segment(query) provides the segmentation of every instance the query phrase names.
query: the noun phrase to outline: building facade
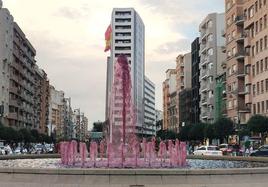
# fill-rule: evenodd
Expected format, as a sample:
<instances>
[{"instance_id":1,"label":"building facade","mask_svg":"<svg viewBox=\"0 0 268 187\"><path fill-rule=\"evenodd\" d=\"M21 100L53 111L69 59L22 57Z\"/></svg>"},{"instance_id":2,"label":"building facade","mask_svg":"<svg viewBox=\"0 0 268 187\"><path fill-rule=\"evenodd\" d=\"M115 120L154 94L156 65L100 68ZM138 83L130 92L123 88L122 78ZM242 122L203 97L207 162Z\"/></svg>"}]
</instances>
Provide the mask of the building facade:
<instances>
[{"instance_id":1,"label":"building facade","mask_svg":"<svg viewBox=\"0 0 268 187\"><path fill-rule=\"evenodd\" d=\"M164 81L162 85L163 93L163 130L172 129L170 123L171 119L170 118L171 114L170 110L171 100L171 94L175 95L176 98L176 78L177 72L176 74L176 69L168 69L166 72L166 80ZM174 110L175 111L172 111L172 116L174 116L173 112L174 113L175 113L175 118L177 114L176 111L176 106ZM176 99L175 101L175 107L176 105Z\"/></svg>"},{"instance_id":2,"label":"building facade","mask_svg":"<svg viewBox=\"0 0 268 187\"><path fill-rule=\"evenodd\" d=\"M244 87L245 91L245 102L244 106L247 112L249 111L252 113L246 113L245 120L247 121L251 115L257 114L266 115L268 114L268 2L265 0L254 1L252 0L246 0L243 7L244 15L244 33L245 31L244 45L245 81ZM240 123L243 123L243 116L240 115L239 118Z\"/></svg>"},{"instance_id":3,"label":"building facade","mask_svg":"<svg viewBox=\"0 0 268 187\"><path fill-rule=\"evenodd\" d=\"M40 133L46 134L48 133L47 128L47 126L49 118L49 97L50 93L49 86L49 81L47 77L47 75L45 71L41 69L36 65L35 68L35 81L34 106L34 113L35 125L37 129L38 129Z\"/></svg>"},{"instance_id":4,"label":"building facade","mask_svg":"<svg viewBox=\"0 0 268 187\"><path fill-rule=\"evenodd\" d=\"M177 56L176 61L176 104L176 111L175 109L176 117L176 123L175 127L176 131L174 132L178 132L181 126L181 115L182 113L180 111L180 93L185 89L191 88L192 84L192 80L191 75L192 71L191 66L192 68L191 61L191 53L187 53L187 54Z\"/></svg>"},{"instance_id":5,"label":"building facade","mask_svg":"<svg viewBox=\"0 0 268 187\"><path fill-rule=\"evenodd\" d=\"M0 71L4 73L0 73L0 84L1 88L0 101L0 119L2 124L8 124L9 120L8 121L8 117L18 118L17 113L13 112L12 114L9 114L9 93L10 71L8 70L8 66L10 66L13 60L13 18L10 14L8 10L4 8L3 9L1 4L0 7L0 26L1 24L0 31ZM0 3L2 3L1 0Z\"/></svg>"},{"instance_id":6,"label":"building facade","mask_svg":"<svg viewBox=\"0 0 268 187\"><path fill-rule=\"evenodd\" d=\"M200 95L201 99L200 103L201 113L201 121L211 123L214 121L215 105L215 97L214 97L216 81L215 82L216 76L224 72L221 65L226 56L224 54L221 47L225 45L224 41L224 37L222 37L221 32L224 28L224 14L211 13L202 22L199 27L200 35L200 60L201 58L200 67Z\"/></svg>"},{"instance_id":7,"label":"building facade","mask_svg":"<svg viewBox=\"0 0 268 187\"><path fill-rule=\"evenodd\" d=\"M156 122L155 115L156 117L155 102L155 84L147 77L145 77L144 84L145 82L144 89L144 122L143 131L145 131L141 134L152 136L152 135L155 136L156 134Z\"/></svg>"},{"instance_id":8,"label":"building facade","mask_svg":"<svg viewBox=\"0 0 268 187\"><path fill-rule=\"evenodd\" d=\"M198 37L192 42L191 46L192 64L192 82L191 80L192 86L192 92L191 115L191 123L196 124L200 122L200 105L199 107L200 101L200 92L199 94L200 86L199 78L200 76L200 71L199 67L200 63L200 59L199 50L200 50L199 37Z\"/></svg>"},{"instance_id":9,"label":"building facade","mask_svg":"<svg viewBox=\"0 0 268 187\"><path fill-rule=\"evenodd\" d=\"M144 68L144 55L145 45L144 41L145 33L144 35L145 29L143 22L141 18L136 11L132 8L114 8L112 14L112 18L111 22L112 28L112 36L111 51L108 68L107 73L108 78L107 85L108 102L106 102L106 111L108 110L110 101L110 97L112 90L112 86L114 74L114 65L117 59L117 55L123 54L127 56L129 64L131 68L132 92L132 99L136 109L137 133L142 133L142 128L144 121L144 113L143 115L144 107Z\"/></svg>"},{"instance_id":10,"label":"building facade","mask_svg":"<svg viewBox=\"0 0 268 187\"><path fill-rule=\"evenodd\" d=\"M179 124L179 128L183 127L184 125L192 123L191 122L191 118L192 112L191 114L192 98L192 90L191 88L187 88L179 92Z\"/></svg>"}]
</instances>

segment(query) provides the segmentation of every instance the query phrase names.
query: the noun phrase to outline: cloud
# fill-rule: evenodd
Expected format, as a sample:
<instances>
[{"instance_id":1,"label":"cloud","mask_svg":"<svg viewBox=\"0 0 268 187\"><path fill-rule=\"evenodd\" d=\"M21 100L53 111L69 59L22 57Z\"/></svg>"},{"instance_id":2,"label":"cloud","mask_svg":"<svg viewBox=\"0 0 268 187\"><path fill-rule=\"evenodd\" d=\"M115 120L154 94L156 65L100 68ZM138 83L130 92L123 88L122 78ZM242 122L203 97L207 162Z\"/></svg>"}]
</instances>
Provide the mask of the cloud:
<instances>
[{"instance_id":1,"label":"cloud","mask_svg":"<svg viewBox=\"0 0 268 187\"><path fill-rule=\"evenodd\" d=\"M167 54L176 52L178 53L182 53L186 51L189 51L190 49L190 45L188 44L192 42L188 40L190 39L180 39L180 40L173 42L168 42L159 46L155 51L158 53L165 53Z\"/></svg>"}]
</instances>

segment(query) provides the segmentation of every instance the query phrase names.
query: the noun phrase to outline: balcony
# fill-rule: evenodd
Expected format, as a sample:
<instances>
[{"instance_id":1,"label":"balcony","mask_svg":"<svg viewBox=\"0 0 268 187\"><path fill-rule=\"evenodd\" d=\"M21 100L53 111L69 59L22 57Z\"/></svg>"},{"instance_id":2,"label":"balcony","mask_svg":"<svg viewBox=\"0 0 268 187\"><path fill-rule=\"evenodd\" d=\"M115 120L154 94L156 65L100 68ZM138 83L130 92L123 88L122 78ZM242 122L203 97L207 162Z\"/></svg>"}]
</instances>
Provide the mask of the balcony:
<instances>
[{"instance_id":1,"label":"balcony","mask_svg":"<svg viewBox=\"0 0 268 187\"><path fill-rule=\"evenodd\" d=\"M18 90L18 87L13 86L12 85L9 89L10 92L16 94L17 94Z\"/></svg>"},{"instance_id":2,"label":"balcony","mask_svg":"<svg viewBox=\"0 0 268 187\"><path fill-rule=\"evenodd\" d=\"M18 76L13 73L11 73L10 76L10 78L16 82L18 82Z\"/></svg>"},{"instance_id":3,"label":"balcony","mask_svg":"<svg viewBox=\"0 0 268 187\"><path fill-rule=\"evenodd\" d=\"M239 69L236 73L236 74L238 78L242 78L245 77L246 74L244 68Z\"/></svg>"},{"instance_id":4,"label":"balcony","mask_svg":"<svg viewBox=\"0 0 268 187\"><path fill-rule=\"evenodd\" d=\"M222 30L221 31L221 36L224 37L226 36L226 30L224 29Z\"/></svg>"},{"instance_id":5,"label":"balcony","mask_svg":"<svg viewBox=\"0 0 268 187\"><path fill-rule=\"evenodd\" d=\"M243 43L245 38L246 38L246 33L242 32L243 33L238 34L235 39L237 43Z\"/></svg>"},{"instance_id":6,"label":"balcony","mask_svg":"<svg viewBox=\"0 0 268 187\"><path fill-rule=\"evenodd\" d=\"M203 119L208 118L208 114L207 111L203 111L201 114L201 115Z\"/></svg>"},{"instance_id":7,"label":"balcony","mask_svg":"<svg viewBox=\"0 0 268 187\"><path fill-rule=\"evenodd\" d=\"M9 101L9 105L16 107L18 107L18 101L15 99L10 99Z\"/></svg>"},{"instance_id":8,"label":"balcony","mask_svg":"<svg viewBox=\"0 0 268 187\"><path fill-rule=\"evenodd\" d=\"M207 98L205 96L203 99L202 97L201 104L203 105L207 105Z\"/></svg>"},{"instance_id":9,"label":"balcony","mask_svg":"<svg viewBox=\"0 0 268 187\"><path fill-rule=\"evenodd\" d=\"M202 85L201 88L201 92L206 92L207 90L207 83L206 83Z\"/></svg>"},{"instance_id":10,"label":"balcony","mask_svg":"<svg viewBox=\"0 0 268 187\"><path fill-rule=\"evenodd\" d=\"M224 53L226 53L226 46L221 46L221 51Z\"/></svg>"},{"instance_id":11,"label":"balcony","mask_svg":"<svg viewBox=\"0 0 268 187\"><path fill-rule=\"evenodd\" d=\"M223 61L221 65L223 69L227 68L227 62L225 61Z\"/></svg>"},{"instance_id":12,"label":"balcony","mask_svg":"<svg viewBox=\"0 0 268 187\"><path fill-rule=\"evenodd\" d=\"M248 54L246 51L242 50L238 52L234 55L235 59L240 60L246 58L244 57L249 55Z\"/></svg>"},{"instance_id":13,"label":"balcony","mask_svg":"<svg viewBox=\"0 0 268 187\"><path fill-rule=\"evenodd\" d=\"M208 73L208 71L203 69L202 71L201 78L201 79L205 79L207 77Z\"/></svg>"},{"instance_id":14,"label":"balcony","mask_svg":"<svg viewBox=\"0 0 268 187\"><path fill-rule=\"evenodd\" d=\"M8 119L18 120L17 119L17 113L13 112L15 113L9 113L8 115Z\"/></svg>"},{"instance_id":15,"label":"balcony","mask_svg":"<svg viewBox=\"0 0 268 187\"><path fill-rule=\"evenodd\" d=\"M238 95L244 95L248 92L245 90L245 87L242 87L238 89Z\"/></svg>"},{"instance_id":16,"label":"balcony","mask_svg":"<svg viewBox=\"0 0 268 187\"><path fill-rule=\"evenodd\" d=\"M235 24L238 26L243 26L244 24L245 19L244 16L237 16L235 19Z\"/></svg>"}]
</instances>

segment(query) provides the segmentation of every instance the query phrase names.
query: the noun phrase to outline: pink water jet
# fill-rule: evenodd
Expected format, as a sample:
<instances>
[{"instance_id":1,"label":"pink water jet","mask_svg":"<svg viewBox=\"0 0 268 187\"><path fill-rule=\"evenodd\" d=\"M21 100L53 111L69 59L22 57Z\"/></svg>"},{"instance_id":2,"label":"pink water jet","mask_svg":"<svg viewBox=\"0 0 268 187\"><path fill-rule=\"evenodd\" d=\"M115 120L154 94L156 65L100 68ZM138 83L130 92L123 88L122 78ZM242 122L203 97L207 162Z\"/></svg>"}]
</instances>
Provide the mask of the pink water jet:
<instances>
[{"instance_id":1,"label":"pink water jet","mask_svg":"<svg viewBox=\"0 0 268 187\"><path fill-rule=\"evenodd\" d=\"M126 55L118 55L114 68L114 77L113 81L112 92L109 98L109 123L108 134L105 140L102 140L99 144L96 142L90 142L88 151L86 144L80 141L79 146L75 141L67 142L61 142L60 146L61 162L64 165L69 166L92 167L125 168L149 168L172 167L184 167L186 164L186 144L183 142L169 140L167 144L161 140L158 146L154 136L149 142L144 137L141 141L136 135L137 131L136 128L136 111L133 103L132 92L130 69ZM77 151L77 145L79 147L79 151ZM156 147L160 149L157 151Z\"/></svg>"}]
</instances>

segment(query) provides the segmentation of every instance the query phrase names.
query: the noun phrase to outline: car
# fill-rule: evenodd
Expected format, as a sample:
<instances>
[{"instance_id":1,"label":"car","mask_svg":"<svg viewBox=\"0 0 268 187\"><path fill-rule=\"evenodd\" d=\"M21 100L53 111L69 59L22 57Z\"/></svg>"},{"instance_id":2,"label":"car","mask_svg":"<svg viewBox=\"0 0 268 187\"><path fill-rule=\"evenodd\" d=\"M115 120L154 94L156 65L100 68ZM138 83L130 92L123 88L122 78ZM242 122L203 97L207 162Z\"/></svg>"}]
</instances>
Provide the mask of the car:
<instances>
[{"instance_id":1,"label":"car","mask_svg":"<svg viewBox=\"0 0 268 187\"><path fill-rule=\"evenodd\" d=\"M195 150L193 154L195 155L199 155L214 156L221 156L223 155L222 150L221 152L217 146L203 146L199 147L196 151Z\"/></svg>"},{"instance_id":2,"label":"car","mask_svg":"<svg viewBox=\"0 0 268 187\"><path fill-rule=\"evenodd\" d=\"M17 147L14 151L14 154L18 155L22 154L21 151L22 150L21 147Z\"/></svg>"},{"instance_id":3,"label":"car","mask_svg":"<svg viewBox=\"0 0 268 187\"><path fill-rule=\"evenodd\" d=\"M241 156L243 155L243 151L240 147L239 145L235 144L231 145L227 144L223 144L219 145L220 152L221 150L223 154L224 155L230 155Z\"/></svg>"},{"instance_id":4,"label":"car","mask_svg":"<svg viewBox=\"0 0 268 187\"><path fill-rule=\"evenodd\" d=\"M4 146L0 146L0 155L5 155L6 154L5 149L5 147Z\"/></svg>"},{"instance_id":5,"label":"car","mask_svg":"<svg viewBox=\"0 0 268 187\"><path fill-rule=\"evenodd\" d=\"M259 157L268 157L268 145L264 145L262 146L261 146L255 151L251 153L250 152L250 156Z\"/></svg>"}]
</instances>

